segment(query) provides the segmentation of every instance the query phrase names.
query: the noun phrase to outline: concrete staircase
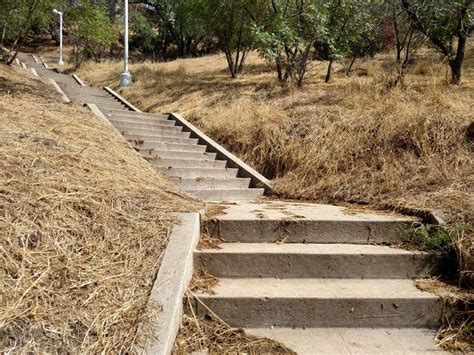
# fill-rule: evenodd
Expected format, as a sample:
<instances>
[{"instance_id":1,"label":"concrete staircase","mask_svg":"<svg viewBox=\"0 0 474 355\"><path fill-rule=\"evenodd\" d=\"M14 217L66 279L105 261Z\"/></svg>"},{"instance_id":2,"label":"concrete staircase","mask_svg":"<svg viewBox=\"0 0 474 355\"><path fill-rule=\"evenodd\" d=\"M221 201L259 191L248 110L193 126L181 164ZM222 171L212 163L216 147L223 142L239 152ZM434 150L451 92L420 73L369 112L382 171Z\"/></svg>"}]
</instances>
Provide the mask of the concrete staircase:
<instances>
[{"instance_id":1,"label":"concrete staircase","mask_svg":"<svg viewBox=\"0 0 474 355\"><path fill-rule=\"evenodd\" d=\"M140 154L164 174L168 175L174 183L193 195L209 201L230 201L251 200L261 197L265 191L264 187L265 183L260 187L258 182L266 180L260 175L243 164L234 163L238 160L208 137L203 138L203 134L183 119L177 120L174 115L149 114L135 111L133 107L117 95L111 95L110 91L83 85L72 76L59 73L55 70L49 69L32 54L21 53L17 56L26 66L34 69L39 76L54 80L69 99L82 104L95 104L100 111Z\"/></svg>"},{"instance_id":2,"label":"concrete staircase","mask_svg":"<svg viewBox=\"0 0 474 355\"><path fill-rule=\"evenodd\" d=\"M425 253L402 250L387 246L400 242L400 230L409 227L415 220L401 216L361 212L332 206L278 202L234 202L254 199L262 195L268 182L179 116L142 113L110 91L84 86L75 78L47 69L30 54L21 54L20 59L43 77L55 80L68 98L79 103L93 104L142 156L185 190L210 201L234 201L212 206L211 210L220 211L204 218L203 230L206 235L223 240L218 249L194 250L194 269L203 269L219 279L214 294L198 293L192 303L195 312L204 316L211 310L230 325L244 328L248 333L272 338L282 342L300 354L410 354L443 352L434 347L434 329L438 326L442 305L437 297L416 288L414 279L430 276L433 260Z\"/></svg>"},{"instance_id":3,"label":"concrete staircase","mask_svg":"<svg viewBox=\"0 0 474 355\"><path fill-rule=\"evenodd\" d=\"M333 206L268 202L264 203L240 203L219 207L223 212L204 221L205 234L225 241L216 249L195 250L195 269L203 269L219 279L214 294L198 293L194 302L195 311L203 316L211 310L231 326L243 328L252 334L269 337L282 342L301 354L388 354L428 353L440 351L434 347L434 329L439 325L442 305L436 296L419 290L415 285L414 279L430 275L433 261L427 253L402 250L379 244L391 244L399 240L399 231L411 225L415 220L406 217L356 212Z\"/></svg>"}]
</instances>

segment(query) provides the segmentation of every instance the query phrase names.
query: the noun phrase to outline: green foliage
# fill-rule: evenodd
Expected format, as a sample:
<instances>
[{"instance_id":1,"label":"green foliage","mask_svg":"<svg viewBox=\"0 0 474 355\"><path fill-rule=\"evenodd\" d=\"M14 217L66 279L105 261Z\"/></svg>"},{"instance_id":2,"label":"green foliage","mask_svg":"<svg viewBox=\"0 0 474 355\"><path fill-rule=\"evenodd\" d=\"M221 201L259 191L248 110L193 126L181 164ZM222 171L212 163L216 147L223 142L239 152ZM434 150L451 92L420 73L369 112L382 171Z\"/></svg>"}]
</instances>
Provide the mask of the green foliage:
<instances>
[{"instance_id":1,"label":"green foliage","mask_svg":"<svg viewBox=\"0 0 474 355\"><path fill-rule=\"evenodd\" d=\"M464 58L466 44L474 27L474 0L401 0L402 5L411 20L413 25L427 37L435 48L445 56L449 63L452 73L452 83L459 84L461 80L461 71Z\"/></svg>"},{"instance_id":2,"label":"green foliage","mask_svg":"<svg viewBox=\"0 0 474 355\"><path fill-rule=\"evenodd\" d=\"M301 86L307 70L307 64L314 49L314 42L328 38L329 34L327 30L327 6L325 1L314 0L306 2L287 0L276 0L263 6L260 19L253 25L253 31L255 38L255 45L261 56L270 61L275 61L278 77L281 82L295 81L297 85Z\"/></svg>"},{"instance_id":3,"label":"green foliage","mask_svg":"<svg viewBox=\"0 0 474 355\"><path fill-rule=\"evenodd\" d=\"M429 250L448 251L452 249L452 239L449 231L440 226L430 225L421 225L412 229L410 232L409 240L415 245L420 248L424 250Z\"/></svg>"},{"instance_id":4,"label":"green foliage","mask_svg":"<svg viewBox=\"0 0 474 355\"><path fill-rule=\"evenodd\" d=\"M117 39L119 34L117 25L110 20L106 6L91 4L88 0L83 0L80 4L72 9L68 14L69 30L74 36L74 48L72 56L72 60L76 68L80 66L84 60L91 59L99 61L104 50L109 48Z\"/></svg>"},{"instance_id":5,"label":"green foliage","mask_svg":"<svg viewBox=\"0 0 474 355\"><path fill-rule=\"evenodd\" d=\"M65 1L57 0L2 0L0 8L0 17L1 41L0 48L2 48L5 41L12 42L12 50L15 51L17 47L23 44L27 37L35 33L40 33L44 31L50 23L53 16L52 12L53 8L62 6ZM9 62L11 63L15 57L11 57Z\"/></svg>"},{"instance_id":6,"label":"green foliage","mask_svg":"<svg viewBox=\"0 0 474 355\"><path fill-rule=\"evenodd\" d=\"M251 14L256 7L256 2L251 0L200 0L200 6L199 17L208 40L215 42L217 48L225 52L231 77L236 77L243 69L245 63L245 59L248 53L252 49L253 38L251 30L252 18Z\"/></svg>"}]
</instances>

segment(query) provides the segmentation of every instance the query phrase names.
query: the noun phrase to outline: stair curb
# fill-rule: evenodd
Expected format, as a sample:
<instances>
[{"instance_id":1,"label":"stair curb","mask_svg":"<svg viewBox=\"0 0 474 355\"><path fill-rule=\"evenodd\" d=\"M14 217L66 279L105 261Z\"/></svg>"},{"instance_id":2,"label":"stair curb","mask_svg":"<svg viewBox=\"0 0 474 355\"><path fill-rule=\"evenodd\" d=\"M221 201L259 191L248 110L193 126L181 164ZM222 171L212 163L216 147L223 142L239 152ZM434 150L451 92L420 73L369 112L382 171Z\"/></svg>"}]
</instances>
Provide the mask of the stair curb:
<instances>
[{"instance_id":1,"label":"stair curb","mask_svg":"<svg viewBox=\"0 0 474 355\"><path fill-rule=\"evenodd\" d=\"M227 150L202 132L200 130L177 113L170 113L170 118L174 119L179 126L183 126L183 131L191 131L191 137L197 137L199 140L199 144L203 143L208 146L207 152L217 153L217 159L222 160L228 160L228 167L237 168L239 171L238 177L251 178L251 187L263 187L266 193L272 191L271 182L252 168Z\"/></svg>"},{"instance_id":2,"label":"stair curb","mask_svg":"<svg viewBox=\"0 0 474 355\"><path fill-rule=\"evenodd\" d=\"M157 340L146 347L145 353L150 354L171 354L174 344L181 322L182 302L184 295L193 273L193 252L200 238L200 213L188 213L179 215L180 222L174 226L160 267L150 297L149 302L156 302L161 305L162 311L156 314L154 321L157 331Z\"/></svg>"}]
</instances>

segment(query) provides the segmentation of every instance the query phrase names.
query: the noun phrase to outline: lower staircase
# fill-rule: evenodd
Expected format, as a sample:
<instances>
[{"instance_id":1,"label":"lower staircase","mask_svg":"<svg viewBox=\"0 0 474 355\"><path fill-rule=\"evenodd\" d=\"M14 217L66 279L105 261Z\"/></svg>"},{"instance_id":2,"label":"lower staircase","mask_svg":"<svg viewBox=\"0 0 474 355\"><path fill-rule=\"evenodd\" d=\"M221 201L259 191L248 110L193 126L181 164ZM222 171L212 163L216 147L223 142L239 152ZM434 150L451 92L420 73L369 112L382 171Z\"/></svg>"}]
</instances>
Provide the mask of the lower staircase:
<instances>
[{"instance_id":1,"label":"lower staircase","mask_svg":"<svg viewBox=\"0 0 474 355\"><path fill-rule=\"evenodd\" d=\"M189 193L208 201L229 201L252 200L261 197L269 185L268 180L246 165L209 138L181 117L175 115L153 114L140 112L111 90L97 88L86 86L76 77L60 73L55 70L47 68L34 54L19 53L18 58L24 65L33 69L41 77L54 80L69 100L82 104L94 104L107 119L127 140L140 154L175 183Z\"/></svg>"},{"instance_id":2,"label":"lower staircase","mask_svg":"<svg viewBox=\"0 0 474 355\"><path fill-rule=\"evenodd\" d=\"M444 352L434 346L435 332L440 323L442 302L434 295L416 288L415 279L429 277L436 260L424 252L404 250L389 246L401 242L400 232L410 227L416 220L402 216L352 211L334 206L277 202L242 203L211 208L222 212L203 219L205 237L221 241L217 248L208 247L196 250L194 254L194 267L217 278L217 284L212 291L197 292L191 302L194 314L205 316L214 314L233 327L242 328L251 334L268 337L281 342L299 354L427 354Z\"/></svg>"}]
</instances>

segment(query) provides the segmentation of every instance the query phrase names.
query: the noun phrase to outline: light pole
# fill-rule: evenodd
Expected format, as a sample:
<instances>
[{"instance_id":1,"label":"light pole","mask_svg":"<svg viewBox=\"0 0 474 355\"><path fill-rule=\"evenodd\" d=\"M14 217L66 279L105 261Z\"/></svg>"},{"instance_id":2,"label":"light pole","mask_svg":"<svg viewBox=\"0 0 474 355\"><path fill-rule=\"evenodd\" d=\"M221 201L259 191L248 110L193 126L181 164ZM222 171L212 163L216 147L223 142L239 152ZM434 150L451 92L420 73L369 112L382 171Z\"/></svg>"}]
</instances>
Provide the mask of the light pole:
<instances>
[{"instance_id":1,"label":"light pole","mask_svg":"<svg viewBox=\"0 0 474 355\"><path fill-rule=\"evenodd\" d=\"M60 54L59 65L63 65L64 64L63 57L63 13L55 9L53 9L53 11L54 13L59 15L60 17L60 31L59 29L60 35Z\"/></svg>"},{"instance_id":2,"label":"light pole","mask_svg":"<svg viewBox=\"0 0 474 355\"><path fill-rule=\"evenodd\" d=\"M124 0L124 72L121 74L120 79L120 86L122 87L126 87L131 85L132 83L132 77L128 69L129 52L128 43L128 0Z\"/></svg>"}]
</instances>

